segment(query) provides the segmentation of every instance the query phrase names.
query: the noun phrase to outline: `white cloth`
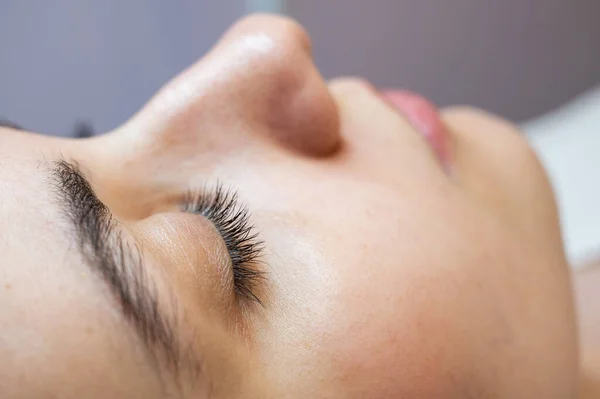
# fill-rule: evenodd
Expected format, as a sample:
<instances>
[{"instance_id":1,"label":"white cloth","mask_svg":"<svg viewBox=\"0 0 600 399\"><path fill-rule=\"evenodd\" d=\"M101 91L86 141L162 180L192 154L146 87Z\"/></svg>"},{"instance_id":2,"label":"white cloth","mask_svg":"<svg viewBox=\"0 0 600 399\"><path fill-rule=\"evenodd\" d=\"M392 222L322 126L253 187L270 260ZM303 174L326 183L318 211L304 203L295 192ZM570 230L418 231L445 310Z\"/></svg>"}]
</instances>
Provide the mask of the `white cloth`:
<instances>
[{"instance_id":1,"label":"white cloth","mask_svg":"<svg viewBox=\"0 0 600 399\"><path fill-rule=\"evenodd\" d=\"M580 96L563 107L544 116L523 125L529 139L548 171L556 193L561 215L561 220L567 255L571 264L576 265L584 263L591 258L600 255L600 86Z\"/></svg>"}]
</instances>

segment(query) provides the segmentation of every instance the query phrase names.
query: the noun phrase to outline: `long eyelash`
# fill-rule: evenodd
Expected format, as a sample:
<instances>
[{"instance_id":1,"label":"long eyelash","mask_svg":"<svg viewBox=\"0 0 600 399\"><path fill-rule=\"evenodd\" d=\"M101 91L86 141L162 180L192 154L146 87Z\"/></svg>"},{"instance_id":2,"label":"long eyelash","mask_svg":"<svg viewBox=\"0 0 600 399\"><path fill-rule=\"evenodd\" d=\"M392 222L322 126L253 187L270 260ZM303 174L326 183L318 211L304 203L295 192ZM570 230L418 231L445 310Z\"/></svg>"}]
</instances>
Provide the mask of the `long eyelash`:
<instances>
[{"instance_id":1,"label":"long eyelash","mask_svg":"<svg viewBox=\"0 0 600 399\"><path fill-rule=\"evenodd\" d=\"M210 220L221 235L231 258L235 290L237 294L247 299L253 300L263 306L263 302L255 294L256 285L264 278L264 273L257 269L264 246L250 221L248 210L239 203L237 192L223 188L222 184L218 184L213 188L207 188L194 192L188 193L184 201L183 211L201 215Z\"/></svg>"}]
</instances>

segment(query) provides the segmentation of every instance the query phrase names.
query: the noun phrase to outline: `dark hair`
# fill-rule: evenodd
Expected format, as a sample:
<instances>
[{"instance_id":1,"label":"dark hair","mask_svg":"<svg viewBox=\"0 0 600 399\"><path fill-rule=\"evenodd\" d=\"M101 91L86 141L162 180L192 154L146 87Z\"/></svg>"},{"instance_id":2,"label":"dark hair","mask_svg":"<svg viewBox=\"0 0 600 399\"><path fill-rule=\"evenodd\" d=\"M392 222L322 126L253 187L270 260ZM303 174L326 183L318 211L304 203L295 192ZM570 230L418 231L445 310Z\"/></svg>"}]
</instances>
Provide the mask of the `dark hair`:
<instances>
[{"instance_id":1,"label":"dark hair","mask_svg":"<svg viewBox=\"0 0 600 399\"><path fill-rule=\"evenodd\" d=\"M16 124L8 120L1 117L0 118L0 127L5 127L14 129L19 130L23 130L23 128Z\"/></svg>"},{"instance_id":2,"label":"dark hair","mask_svg":"<svg viewBox=\"0 0 600 399\"><path fill-rule=\"evenodd\" d=\"M95 134L93 127L90 123L86 122L76 122L71 136L75 138L86 138L94 136ZM4 127L19 130L25 130L24 128L17 124L7 119L0 117L0 127Z\"/></svg>"}]
</instances>

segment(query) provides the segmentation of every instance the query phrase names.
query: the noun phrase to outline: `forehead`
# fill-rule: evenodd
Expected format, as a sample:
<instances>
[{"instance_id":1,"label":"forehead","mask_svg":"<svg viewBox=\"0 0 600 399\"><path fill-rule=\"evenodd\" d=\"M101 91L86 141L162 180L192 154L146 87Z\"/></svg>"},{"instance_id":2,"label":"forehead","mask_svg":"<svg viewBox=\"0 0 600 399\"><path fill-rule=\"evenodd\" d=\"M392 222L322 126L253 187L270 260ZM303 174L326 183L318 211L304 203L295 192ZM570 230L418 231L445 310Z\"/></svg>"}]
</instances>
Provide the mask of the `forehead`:
<instances>
[{"instance_id":1,"label":"forehead","mask_svg":"<svg viewBox=\"0 0 600 399\"><path fill-rule=\"evenodd\" d=\"M4 233L0 237L0 247L5 255L7 251L24 256L32 255L31 251L21 251L18 245L26 243L31 246L42 246L46 252L58 253L54 250L59 248L58 241L64 241L64 236L58 216L58 209L51 193L49 175L42 159L31 156L21 156L16 148L14 152L9 152L7 146L1 146L0 153L0 227Z\"/></svg>"},{"instance_id":2,"label":"forehead","mask_svg":"<svg viewBox=\"0 0 600 399\"><path fill-rule=\"evenodd\" d=\"M89 271L79 255L69 231L67 220L63 217L50 181L46 159L34 155L24 156L16 143L13 153L5 146L0 146L0 283L0 301L3 309L0 313L0 384L10 397L40 397L53 396L68 397L67 393L82 397L93 388L100 397L134 397L139 394L139 389L149 389L143 397L152 397L152 392L160 392L159 378L146 378L156 375L145 355L122 322L103 287Z\"/></svg>"},{"instance_id":3,"label":"forehead","mask_svg":"<svg viewBox=\"0 0 600 399\"><path fill-rule=\"evenodd\" d=\"M53 139L13 130L0 128L0 226L7 234L0 235L0 248L15 251L15 256L20 255L24 257L37 255L33 249L38 248L48 256L62 256L64 251L70 240L65 233L68 229L65 218L61 217L61 210L58 204L52 176L50 172L52 162L60 155L57 144ZM26 251L21 250L25 247L31 249Z\"/></svg>"}]
</instances>

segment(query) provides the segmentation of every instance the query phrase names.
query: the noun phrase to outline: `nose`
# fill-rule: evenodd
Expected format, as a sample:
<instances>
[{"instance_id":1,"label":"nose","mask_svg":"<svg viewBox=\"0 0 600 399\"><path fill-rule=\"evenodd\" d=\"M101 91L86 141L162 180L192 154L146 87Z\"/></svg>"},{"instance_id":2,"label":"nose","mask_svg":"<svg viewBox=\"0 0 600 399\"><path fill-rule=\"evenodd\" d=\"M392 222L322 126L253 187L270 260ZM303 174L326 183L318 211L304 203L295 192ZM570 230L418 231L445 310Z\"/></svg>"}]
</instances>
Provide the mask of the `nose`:
<instances>
[{"instance_id":1,"label":"nose","mask_svg":"<svg viewBox=\"0 0 600 399\"><path fill-rule=\"evenodd\" d=\"M213 151L221 145L250 145L256 137L258 141L320 157L336 150L339 144L338 118L336 106L323 79L313 63L310 38L305 30L296 22L288 18L265 15L254 15L245 18L234 25L222 38L207 56L168 84L130 124L138 125L134 131L171 136L166 142L185 140L189 146L196 140L210 143Z\"/></svg>"}]
</instances>

